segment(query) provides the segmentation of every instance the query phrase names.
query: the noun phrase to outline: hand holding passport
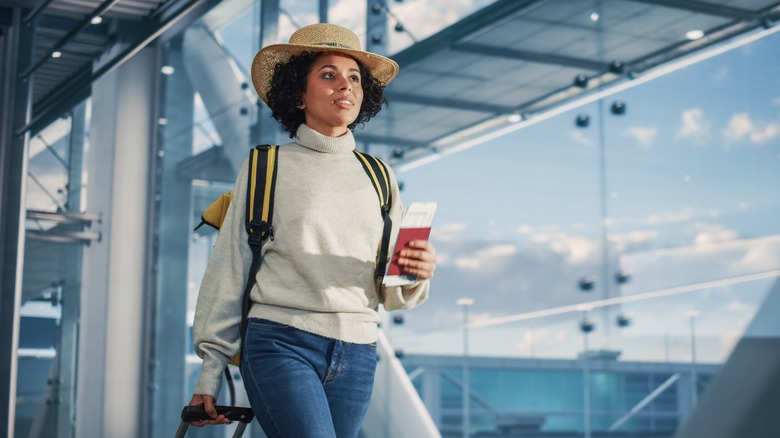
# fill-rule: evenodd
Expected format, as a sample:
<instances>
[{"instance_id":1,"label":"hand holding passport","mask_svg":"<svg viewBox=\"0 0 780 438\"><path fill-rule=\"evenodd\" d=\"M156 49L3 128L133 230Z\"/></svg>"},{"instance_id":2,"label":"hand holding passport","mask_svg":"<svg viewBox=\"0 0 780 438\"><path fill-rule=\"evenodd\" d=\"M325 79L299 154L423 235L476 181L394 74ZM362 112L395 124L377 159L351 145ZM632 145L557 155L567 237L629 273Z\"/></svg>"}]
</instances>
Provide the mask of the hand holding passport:
<instances>
[{"instance_id":1,"label":"hand holding passport","mask_svg":"<svg viewBox=\"0 0 780 438\"><path fill-rule=\"evenodd\" d=\"M430 234L432 221L436 210L437 204L434 202L416 202L410 204L404 213L395 244L392 251L392 257L386 274L382 283L387 286L398 286L413 283L417 277L402 274L402 270L398 263L401 251L407 246L409 242L416 240L428 240Z\"/></svg>"}]
</instances>

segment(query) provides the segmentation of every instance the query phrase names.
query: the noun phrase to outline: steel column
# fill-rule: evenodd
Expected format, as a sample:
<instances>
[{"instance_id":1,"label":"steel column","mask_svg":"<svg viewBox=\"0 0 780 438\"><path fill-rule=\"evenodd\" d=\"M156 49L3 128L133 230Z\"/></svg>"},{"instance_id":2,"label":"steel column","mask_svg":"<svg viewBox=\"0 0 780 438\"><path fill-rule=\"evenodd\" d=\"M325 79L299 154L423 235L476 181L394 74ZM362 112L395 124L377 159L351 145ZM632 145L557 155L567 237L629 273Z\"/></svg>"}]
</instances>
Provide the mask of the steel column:
<instances>
[{"instance_id":1,"label":"steel column","mask_svg":"<svg viewBox=\"0 0 780 438\"><path fill-rule=\"evenodd\" d=\"M366 34L365 43L368 51L382 55L386 55L388 50L387 20L387 9L384 0L367 0Z\"/></svg>"},{"instance_id":2,"label":"steel column","mask_svg":"<svg viewBox=\"0 0 780 438\"><path fill-rule=\"evenodd\" d=\"M185 359L189 340L187 323L188 295L187 285L189 240L193 226L191 222L191 182L178 175L177 168L182 161L192 157L192 125L194 110L194 90L182 61L182 36L170 40L165 58L165 64L174 67L174 74L165 78L161 114L167 122L160 128L158 156L159 191L154 195L160 199L155 239L158 243L154 261L156 276L154 283L155 323L153 332L150 425L150 437L169 437L179 423L182 406L189 402Z\"/></svg>"},{"instance_id":3,"label":"steel column","mask_svg":"<svg viewBox=\"0 0 780 438\"><path fill-rule=\"evenodd\" d=\"M57 438L75 437L75 398L78 339L78 330L81 300L81 280L83 249L81 245L70 245L66 250L69 256L63 261L65 277L62 292L60 334L60 342L58 347L59 377L57 428ZM81 103L71 112L71 127L69 153L67 211L78 214L82 212L82 177L84 166L84 151L86 140L86 103Z\"/></svg>"},{"instance_id":4,"label":"steel column","mask_svg":"<svg viewBox=\"0 0 780 438\"><path fill-rule=\"evenodd\" d=\"M143 436L148 423L144 409L148 371L148 289L150 212L155 208L148 192L154 178L150 169L154 162L151 156L154 149L156 118L154 114L159 68L155 48L147 48L93 85L92 113L90 135L92 147L88 159L89 191L87 195L89 210L102 215L102 240L85 248L82 281L80 332L78 354L76 436L83 437L137 438Z\"/></svg>"},{"instance_id":5,"label":"steel column","mask_svg":"<svg viewBox=\"0 0 780 438\"><path fill-rule=\"evenodd\" d=\"M265 103L259 101L258 105L257 118L255 124L250 131L250 141L254 144L277 144L280 130L279 125L271 116L271 110ZM259 47L263 47L267 45L279 42L279 33L278 33L280 9L278 0L261 1L260 12L260 34Z\"/></svg>"},{"instance_id":6,"label":"steel column","mask_svg":"<svg viewBox=\"0 0 780 438\"><path fill-rule=\"evenodd\" d=\"M326 23L328 22L328 18L329 0L320 0L319 3L319 22L322 23Z\"/></svg>"},{"instance_id":7,"label":"steel column","mask_svg":"<svg viewBox=\"0 0 780 438\"><path fill-rule=\"evenodd\" d=\"M25 24L21 21L26 10L14 8L11 29L4 29L0 41L0 64L3 68L0 72L0 149L0 225L0 334L0 422L0 435L14 436L15 405L16 401L17 352L19 329L19 315L24 247L25 186L27 171L27 150L29 142L29 133L15 134L16 128L28 124L31 114L32 81L19 79L18 73L29 66L32 61L37 20Z\"/></svg>"}]
</instances>

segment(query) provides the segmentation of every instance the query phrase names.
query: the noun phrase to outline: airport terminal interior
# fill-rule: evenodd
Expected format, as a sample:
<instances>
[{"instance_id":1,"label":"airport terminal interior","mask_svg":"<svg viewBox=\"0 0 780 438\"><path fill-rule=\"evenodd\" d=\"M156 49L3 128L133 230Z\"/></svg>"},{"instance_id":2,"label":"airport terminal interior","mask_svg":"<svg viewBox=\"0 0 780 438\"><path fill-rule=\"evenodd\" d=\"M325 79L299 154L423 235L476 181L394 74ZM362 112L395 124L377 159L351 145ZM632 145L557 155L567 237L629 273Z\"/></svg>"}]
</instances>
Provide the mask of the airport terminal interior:
<instances>
[{"instance_id":1,"label":"airport terminal interior","mask_svg":"<svg viewBox=\"0 0 780 438\"><path fill-rule=\"evenodd\" d=\"M437 247L437 266L428 301L417 309L381 313L377 371L370 407L359 435L363 438L493 437L534 438L780 438L780 195L780 0L0 0L0 393L0 436L19 438L64 437L156 438L174 436L201 369L191 339L195 304L217 231L196 227L206 206L233 186L239 169L253 145L290 142L254 90L250 73L253 56L263 46L286 41L296 29L321 21L353 29L367 50L390 57L400 65L400 75L384 90L387 103L377 117L353 130L358 148L392 166L404 202L437 202L430 239ZM230 368L234 392L225 383L218 403L249 406L238 368ZM238 424L189 429L187 437L231 437ZM247 426L244 437L265 437L257 422Z\"/></svg>"}]
</instances>

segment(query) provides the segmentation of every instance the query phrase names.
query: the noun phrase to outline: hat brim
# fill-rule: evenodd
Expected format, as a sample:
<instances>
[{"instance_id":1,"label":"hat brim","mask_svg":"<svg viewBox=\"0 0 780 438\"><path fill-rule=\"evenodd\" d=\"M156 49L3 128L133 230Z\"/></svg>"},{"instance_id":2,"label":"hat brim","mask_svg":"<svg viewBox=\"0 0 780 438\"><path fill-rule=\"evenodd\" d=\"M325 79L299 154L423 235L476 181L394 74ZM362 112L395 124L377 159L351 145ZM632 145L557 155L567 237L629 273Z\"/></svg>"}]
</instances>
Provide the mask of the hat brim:
<instances>
[{"instance_id":1,"label":"hat brim","mask_svg":"<svg viewBox=\"0 0 780 438\"><path fill-rule=\"evenodd\" d=\"M254 57L251 70L253 84L261 100L267 103L267 95L276 64L287 62L292 56L305 52L311 52L322 53L326 52L341 53L356 59L362 65L379 81L385 85L389 84L398 73L399 67L397 63L391 59L374 53L337 47L325 47L321 45L281 44L275 44L262 48Z\"/></svg>"}]
</instances>

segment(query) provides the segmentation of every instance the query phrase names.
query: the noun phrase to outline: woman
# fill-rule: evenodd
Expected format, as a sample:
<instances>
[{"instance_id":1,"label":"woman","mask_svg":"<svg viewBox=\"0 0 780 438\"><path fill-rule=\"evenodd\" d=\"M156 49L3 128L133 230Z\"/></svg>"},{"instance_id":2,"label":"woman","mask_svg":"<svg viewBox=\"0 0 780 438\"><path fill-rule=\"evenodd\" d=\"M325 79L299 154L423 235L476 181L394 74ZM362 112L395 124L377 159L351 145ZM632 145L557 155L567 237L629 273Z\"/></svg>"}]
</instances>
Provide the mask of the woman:
<instances>
[{"instance_id":1,"label":"woman","mask_svg":"<svg viewBox=\"0 0 780 438\"><path fill-rule=\"evenodd\" d=\"M376 364L376 346L379 303L389 310L413 308L425 302L435 267L435 249L427 240L412 241L400 254L403 273L418 277L412 285L390 288L376 283L375 268L383 228L376 192L352 151L356 147L351 129L375 116L381 109L383 88L397 75L398 64L387 58L361 50L356 34L333 24L315 24L295 31L288 44L271 45L260 50L253 61L252 76L256 91L294 141L279 148L274 211L274 239L263 244L262 263L250 296L252 301L241 358L241 371L252 408L267 437L356 437L369 403ZM236 195L232 201L201 285L193 327L195 350L203 359L203 367L190 404L202 404L214 420L192 423L197 426L228 422L213 409L224 367L240 347L241 295L252 258L244 228L245 198ZM390 214L394 224L399 224L402 210L397 182L390 171L393 203ZM245 193L248 168L245 161L236 181L234 193Z\"/></svg>"}]
</instances>

